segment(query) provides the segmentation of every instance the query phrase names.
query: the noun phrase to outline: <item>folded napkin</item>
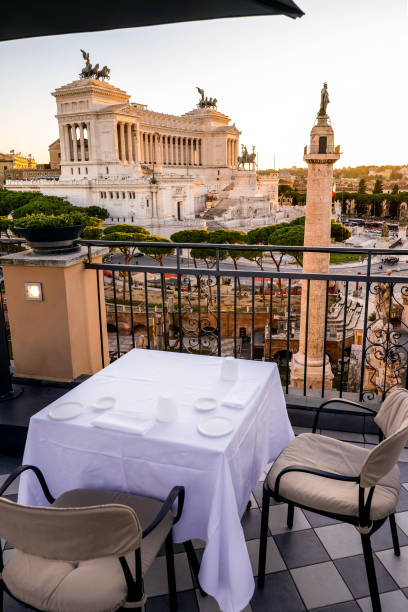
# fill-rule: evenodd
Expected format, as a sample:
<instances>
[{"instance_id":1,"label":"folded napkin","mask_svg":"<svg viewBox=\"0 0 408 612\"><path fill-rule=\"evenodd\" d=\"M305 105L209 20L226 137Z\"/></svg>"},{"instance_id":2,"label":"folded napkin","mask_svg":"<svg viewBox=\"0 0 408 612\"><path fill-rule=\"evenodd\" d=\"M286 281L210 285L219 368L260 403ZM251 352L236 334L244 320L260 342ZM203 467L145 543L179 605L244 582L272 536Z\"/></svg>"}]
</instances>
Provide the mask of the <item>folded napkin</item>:
<instances>
[{"instance_id":1,"label":"folded napkin","mask_svg":"<svg viewBox=\"0 0 408 612\"><path fill-rule=\"evenodd\" d=\"M113 412L108 412L93 420L92 425L100 428L142 435L151 429L155 422L153 419L139 418L138 415L132 415L132 413L119 412L111 411Z\"/></svg>"},{"instance_id":2,"label":"folded napkin","mask_svg":"<svg viewBox=\"0 0 408 612\"><path fill-rule=\"evenodd\" d=\"M230 389L224 398L221 403L222 406L234 408L241 409L248 405L258 390L260 385L255 381L239 381Z\"/></svg>"}]
</instances>

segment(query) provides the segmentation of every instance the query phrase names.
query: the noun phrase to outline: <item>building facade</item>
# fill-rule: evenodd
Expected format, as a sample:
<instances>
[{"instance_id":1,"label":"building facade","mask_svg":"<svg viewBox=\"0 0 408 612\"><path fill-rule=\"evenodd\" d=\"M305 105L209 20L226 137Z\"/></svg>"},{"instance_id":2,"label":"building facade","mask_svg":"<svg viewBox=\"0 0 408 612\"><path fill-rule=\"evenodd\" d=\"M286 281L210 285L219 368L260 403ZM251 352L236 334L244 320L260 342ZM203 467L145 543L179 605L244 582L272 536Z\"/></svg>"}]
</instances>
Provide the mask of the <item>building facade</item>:
<instances>
[{"instance_id":1,"label":"building facade","mask_svg":"<svg viewBox=\"0 0 408 612\"><path fill-rule=\"evenodd\" d=\"M7 181L7 187L14 190L38 190L45 194L63 196L76 205L101 205L108 209L112 219L131 220L149 227L169 223L188 225L204 209L208 197L254 197L263 201L267 209L272 198L277 204L277 178L265 177L261 185L257 180L255 170L245 170L238 167L239 140L240 132L228 117L214 108L197 108L178 116L151 111L145 105L131 102L126 92L104 81L90 78L84 78L58 88L51 94L56 98L59 136L49 147L51 166L57 168L60 161L60 178L53 180L22 181L14 180Z\"/></svg>"}]
</instances>

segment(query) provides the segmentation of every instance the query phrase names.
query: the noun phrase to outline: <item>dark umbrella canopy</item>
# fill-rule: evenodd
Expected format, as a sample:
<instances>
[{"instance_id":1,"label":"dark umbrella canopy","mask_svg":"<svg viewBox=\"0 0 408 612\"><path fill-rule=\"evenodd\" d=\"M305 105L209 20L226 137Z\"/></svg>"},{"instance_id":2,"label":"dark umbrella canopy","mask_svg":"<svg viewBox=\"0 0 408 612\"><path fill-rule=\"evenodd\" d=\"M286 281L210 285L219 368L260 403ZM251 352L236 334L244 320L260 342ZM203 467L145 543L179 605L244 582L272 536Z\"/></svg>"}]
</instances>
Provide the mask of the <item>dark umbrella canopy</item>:
<instances>
[{"instance_id":1,"label":"dark umbrella canopy","mask_svg":"<svg viewBox=\"0 0 408 612\"><path fill-rule=\"evenodd\" d=\"M5 2L1 9L0 26L0 41L32 37L145 26L179 22L234 17L270 15L280 14L295 18L304 14L292 0L142 0L124 0L109 3L107 9L100 0L71 0L67 2L45 2L40 0L32 3L25 3L21 11L13 2Z\"/></svg>"}]
</instances>

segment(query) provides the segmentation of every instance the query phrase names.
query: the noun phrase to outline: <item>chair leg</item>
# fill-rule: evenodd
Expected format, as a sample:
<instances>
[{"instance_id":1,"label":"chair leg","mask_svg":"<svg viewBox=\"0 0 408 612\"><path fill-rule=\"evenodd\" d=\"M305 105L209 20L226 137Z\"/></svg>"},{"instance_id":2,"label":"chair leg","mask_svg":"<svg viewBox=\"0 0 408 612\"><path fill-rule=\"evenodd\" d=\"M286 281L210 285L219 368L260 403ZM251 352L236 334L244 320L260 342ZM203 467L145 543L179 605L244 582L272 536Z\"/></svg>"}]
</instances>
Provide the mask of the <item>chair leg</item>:
<instances>
[{"instance_id":1,"label":"chair leg","mask_svg":"<svg viewBox=\"0 0 408 612\"><path fill-rule=\"evenodd\" d=\"M292 530L294 518L294 504L290 503L288 503L287 523L287 527Z\"/></svg>"},{"instance_id":2,"label":"chair leg","mask_svg":"<svg viewBox=\"0 0 408 612\"><path fill-rule=\"evenodd\" d=\"M200 594L204 597L208 595L202 588L199 582L199 578L200 564L199 562L191 540L189 540L184 542L184 547L187 554L188 561L190 565L192 571L197 584L199 586Z\"/></svg>"},{"instance_id":3,"label":"chair leg","mask_svg":"<svg viewBox=\"0 0 408 612\"><path fill-rule=\"evenodd\" d=\"M367 575L368 580L373 612L381 612L381 606L376 575L370 539L370 536L365 534L361 534L362 543L365 562Z\"/></svg>"},{"instance_id":4,"label":"chair leg","mask_svg":"<svg viewBox=\"0 0 408 612\"><path fill-rule=\"evenodd\" d=\"M264 488L263 492L262 511L261 519L260 542L259 551L258 574L258 588L262 589L264 587L265 579L266 563L267 541L270 497L268 493Z\"/></svg>"},{"instance_id":5,"label":"chair leg","mask_svg":"<svg viewBox=\"0 0 408 612\"><path fill-rule=\"evenodd\" d=\"M171 530L166 538L165 543L166 561L169 593L170 607L173 611L177 609L177 602L176 581L174 559L173 537L172 530Z\"/></svg>"},{"instance_id":6,"label":"chair leg","mask_svg":"<svg viewBox=\"0 0 408 612\"><path fill-rule=\"evenodd\" d=\"M391 514L389 517L390 524L392 537L393 542L394 552L396 556L400 556L400 549L398 535L397 529L396 527L395 514Z\"/></svg>"}]
</instances>

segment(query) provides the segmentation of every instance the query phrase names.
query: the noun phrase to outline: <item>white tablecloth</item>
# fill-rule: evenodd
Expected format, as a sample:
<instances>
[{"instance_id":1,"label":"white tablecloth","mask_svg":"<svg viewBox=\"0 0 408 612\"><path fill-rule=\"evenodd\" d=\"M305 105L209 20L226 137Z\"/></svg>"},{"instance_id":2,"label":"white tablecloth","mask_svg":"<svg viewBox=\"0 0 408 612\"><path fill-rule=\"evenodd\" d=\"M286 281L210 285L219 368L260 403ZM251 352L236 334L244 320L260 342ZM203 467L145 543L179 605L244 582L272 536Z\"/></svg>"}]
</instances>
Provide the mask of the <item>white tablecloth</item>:
<instances>
[{"instance_id":1,"label":"white tablecloth","mask_svg":"<svg viewBox=\"0 0 408 612\"><path fill-rule=\"evenodd\" d=\"M239 379L258 383L258 389L249 404L243 410L219 406L215 414L229 416L233 421L235 428L232 434L219 438L208 438L198 432L196 425L212 413L200 413L193 409L194 399L209 395L222 400L234 383L220 381L220 358L134 349L50 405L52 407L69 400L84 403L84 413L70 421L57 421L49 419L47 407L31 418L23 463L37 465L43 471L52 494L56 497L67 490L80 487L113 489L148 495L164 499L174 485L183 485L187 492L182 518L175 528L174 537L177 542L198 538L206 542L200 573L200 582L204 590L216 598L223 612L238 612L246 606L252 596L254 584L250 562L240 521L251 493L267 463L275 459L293 437L276 364L239 360ZM118 407L150 410L154 414L157 397L161 392L172 392L178 400L179 420L175 423L156 423L143 436L92 427L92 422L98 415L91 407L94 400L105 395L118 396ZM47 504L38 484L30 472L22 476L19 493L19 503L35 505Z\"/></svg>"}]
</instances>

